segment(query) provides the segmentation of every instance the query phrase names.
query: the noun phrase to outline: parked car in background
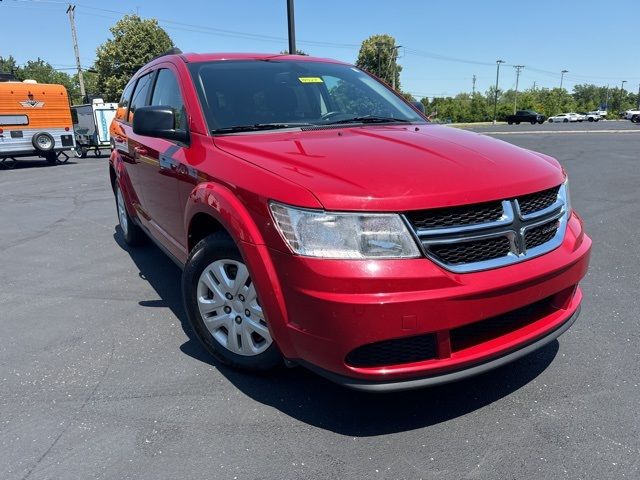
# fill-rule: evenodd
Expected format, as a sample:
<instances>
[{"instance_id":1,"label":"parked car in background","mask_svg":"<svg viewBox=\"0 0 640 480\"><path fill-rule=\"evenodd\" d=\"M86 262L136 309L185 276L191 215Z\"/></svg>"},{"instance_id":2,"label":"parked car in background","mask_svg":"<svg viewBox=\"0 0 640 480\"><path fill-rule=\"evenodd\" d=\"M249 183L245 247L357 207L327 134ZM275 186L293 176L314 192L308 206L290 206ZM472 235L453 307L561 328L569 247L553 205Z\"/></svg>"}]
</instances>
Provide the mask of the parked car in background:
<instances>
[{"instance_id":1,"label":"parked car in background","mask_svg":"<svg viewBox=\"0 0 640 480\"><path fill-rule=\"evenodd\" d=\"M70 106L67 91L63 85L55 84L40 84L33 80L24 80L23 82L15 81L0 82L0 161L27 156L39 156L46 159L49 164L56 164L59 153L73 148L75 144Z\"/></svg>"},{"instance_id":2,"label":"parked car in background","mask_svg":"<svg viewBox=\"0 0 640 480\"><path fill-rule=\"evenodd\" d=\"M630 120L634 123L640 123L640 113L636 113L638 114L633 114Z\"/></svg>"},{"instance_id":3,"label":"parked car in background","mask_svg":"<svg viewBox=\"0 0 640 480\"><path fill-rule=\"evenodd\" d=\"M548 117L548 122L551 123L559 123L557 122L564 123L573 122L577 121L576 117L571 115L572 114L563 113L565 114L560 114Z\"/></svg>"},{"instance_id":4,"label":"parked car in background","mask_svg":"<svg viewBox=\"0 0 640 480\"><path fill-rule=\"evenodd\" d=\"M506 120L509 125L514 124L527 123L536 124L536 123L540 124L544 123L545 116L536 112L532 110L518 110L515 115L510 115L506 116Z\"/></svg>"},{"instance_id":5,"label":"parked car in background","mask_svg":"<svg viewBox=\"0 0 640 480\"><path fill-rule=\"evenodd\" d=\"M579 112L571 112L566 115L568 115L573 119L569 121L583 122L586 118L586 114Z\"/></svg>"},{"instance_id":6,"label":"parked car in background","mask_svg":"<svg viewBox=\"0 0 640 480\"><path fill-rule=\"evenodd\" d=\"M600 111L593 111L591 112L587 112L585 115L585 119L590 122L597 122L603 118L598 112ZM605 114L606 116L606 112L605 110Z\"/></svg>"},{"instance_id":7,"label":"parked car in background","mask_svg":"<svg viewBox=\"0 0 640 480\"><path fill-rule=\"evenodd\" d=\"M623 118L629 120L635 115L636 115L640 114L640 110L634 109L629 109L631 110L626 110L623 115Z\"/></svg>"},{"instance_id":8,"label":"parked car in background","mask_svg":"<svg viewBox=\"0 0 640 480\"><path fill-rule=\"evenodd\" d=\"M105 103L102 98L96 98L89 104L71 106L76 143L75 152L77 157L82 158L86 158L88 150L93 150L96 157L100 155L100 150L106 150L111 148L109 130L111 122L116 115L117 103Z\"/></svg>"},{"instance_id":9,"label":"parked car in background","mask_svg":"<svg viewBox=\"0 0 640 480\"><path fill-rule=\"evenodd\" d=\"M182 269L182 295L187 319L203 347L220 362L244 370L264 371L284 364L305 366L343 385L368 391L403 390L443 383L474 375L514 360L550 342L567 330L578 316L582 295L579 283L588 269L591 242L570 203L567 174L555 158L481 135L431 123L398 94L371 75L349 64L306 56L269 54L171 54L158 57L141 68L125 88L111 128L114 147L108 165L122 239L132 247L150 236Z\"/></svg>"}]
</instances>

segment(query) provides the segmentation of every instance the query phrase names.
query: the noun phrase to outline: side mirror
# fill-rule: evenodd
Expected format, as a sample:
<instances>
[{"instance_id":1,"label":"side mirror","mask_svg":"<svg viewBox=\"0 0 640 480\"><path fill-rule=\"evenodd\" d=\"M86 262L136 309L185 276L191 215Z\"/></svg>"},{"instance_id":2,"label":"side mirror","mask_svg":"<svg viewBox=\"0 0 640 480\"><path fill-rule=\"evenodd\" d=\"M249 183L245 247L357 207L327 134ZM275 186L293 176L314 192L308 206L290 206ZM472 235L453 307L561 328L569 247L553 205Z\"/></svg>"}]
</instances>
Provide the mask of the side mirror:
<instances>
[{"instance_id":1,"label":"side mirror","mask_svg":"<svg viewBox=\"0 0 640 480\"><path fill-rule=\"evenodd\" d=\"M425 107L423 103L421 102L415 101L410 103L418 110L423 114L425 114Z\"/></svg>"},{"instance_id":2,"label":"side mirror","mask_svg":"<svg viewBox=\"0 0 640 480\"><path fill-rule=\"evenodd\" d=\"M173 108L166 106L146 106L137 108L134 113L133 126L133 130L135 134L152 137L168 139L184 143L188 143L189 137L188 133L184 130L175 130L175 113Z\"/></svg>"}]
</instances>

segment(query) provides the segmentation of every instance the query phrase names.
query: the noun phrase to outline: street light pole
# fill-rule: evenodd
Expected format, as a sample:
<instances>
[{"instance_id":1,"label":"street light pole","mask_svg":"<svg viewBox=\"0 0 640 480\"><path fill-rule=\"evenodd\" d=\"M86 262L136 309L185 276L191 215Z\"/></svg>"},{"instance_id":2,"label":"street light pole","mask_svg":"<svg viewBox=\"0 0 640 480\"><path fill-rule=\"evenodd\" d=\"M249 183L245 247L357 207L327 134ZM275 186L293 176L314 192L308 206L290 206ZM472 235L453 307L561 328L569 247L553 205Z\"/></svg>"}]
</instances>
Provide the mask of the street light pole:
<instances>
[{"instance_id":1,"label":"street light pole","mask_svg":"<svg viewBox=\"0 0 640 480\"><path fill-rule=\"evenodd\" d=\"M563 85L563 78L566 73L568 73L568 70L562 70L561 72L560 89L562 89Z\"/></svg>"},{"instance_id":2,"label":"street light pole","mask_svg":"<svg viewBox=\"0 0 640 480\"><path fill-rule=\"evenodd\" d=\"M295 38L295 27L294 4L294 0L287 0L287 7L288 29L288 33L289 55L296 55L297 53Z\"/></svg>"},{"instance_id":3,"label":"street light pole","mask_svg":"<svg viewBox=\"0 0 640 480\"><path fill-rule=\"evenodd\" d=\"M493 121L494 126L496 122L497 110L498 89L499 81L499 76L500 64L506 62L503 60L499 59L496 61L497 67L496 82L494 96L494 104Z\"/></svg>"},{"instance_id":4,"label":"street light pole","mask_svg":"<svg viewBox=\"0 0 640 480\"><path fill-rule=\"evenodd\" d=\"M513 112L515 116L517 109L517 102L518 88L520 72L524 67L524 65L515 65L514 67L516 70L516 82L515 91L514 104L514 108Z\"/></svg>"}]
</instances>

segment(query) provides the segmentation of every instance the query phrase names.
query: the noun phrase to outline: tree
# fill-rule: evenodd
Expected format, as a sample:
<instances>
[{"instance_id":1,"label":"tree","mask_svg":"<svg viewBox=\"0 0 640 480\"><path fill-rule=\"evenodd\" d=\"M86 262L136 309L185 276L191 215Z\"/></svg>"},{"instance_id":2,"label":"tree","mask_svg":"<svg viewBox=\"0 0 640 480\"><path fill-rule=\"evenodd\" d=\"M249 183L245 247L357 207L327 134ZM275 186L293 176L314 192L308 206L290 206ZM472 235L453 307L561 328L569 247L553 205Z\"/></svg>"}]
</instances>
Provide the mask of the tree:
<instances>
[{"instance_id":1,"label":"tree","mask_svg":"<svg viewBox=\"0 0 640 480\"><path fill-rule=\"evenodd\" d=\"M0 56L0 73L6 73L8 74L17 72L18 67L15 58L9 54L9 57L4 57Z\"/></svg>"},{"instance_id":2,"label":"tree","mask_svg":"<svg viewBox=\"0 0 640 480\"><path fill-rule=\"evenodd\" d=\"M98 47L95 68L98 73L97 90L104 94L105 101L117 101L131 76L141 67L155 57L166 52L174 47L173 41L155 19L142 19L137 15L126 15L110 29L113 37Z\"/></svg>"},{"instance_id":3,"label":"tree","mask_svg":"<svg viewBox=\"0 0 640 480\"><path fill-rule=\"evenodd\" d=\"M308 56L308 54L302 50L296 49L296 55L299 55ZM284 49L286 50L281 50L279 53L283 55L288 55L289 53L288 49Z\"/></svg>"},{"instance_id":4,"label":"tree","mask_svg":"<svg viewBox=\"0 0 640 480\"><path fill-rule=\"evenodd\" d=\"M398 52L394 37L386 34L372 36L363 41L358 56L356 63L357 66L375 75L396 89L400 90L400 83L399 78L402 67L397 64Z\"/></svg>"},{"instance_id":5,"label":"tree","mask_svg":"<svg viewBox=\"0 0 640 480\"><path fill-rule=\"evenodd\" d=\"M78 97L78 88L73 82L71 76L64 72L56 70L52 65L40 58L34 60L29 60L21 67L17 68L15 73L18 80L32 79L37 81L38 83L61 84L65 87L69 95L72 100Z\"/></svg>"}]
</instances>

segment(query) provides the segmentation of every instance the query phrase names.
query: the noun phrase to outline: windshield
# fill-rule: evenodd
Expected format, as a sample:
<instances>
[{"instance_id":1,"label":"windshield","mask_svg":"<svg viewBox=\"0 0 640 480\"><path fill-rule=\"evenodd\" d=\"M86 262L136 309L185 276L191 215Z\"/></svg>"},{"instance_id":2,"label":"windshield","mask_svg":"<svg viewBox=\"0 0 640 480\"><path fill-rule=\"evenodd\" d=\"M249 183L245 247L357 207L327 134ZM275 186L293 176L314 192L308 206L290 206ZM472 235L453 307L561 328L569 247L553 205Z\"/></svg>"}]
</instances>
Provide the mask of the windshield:
<instances>
[{"instance_id":1,"label":"windshield","mask_svg":"<svg viewBox=\"0 0 640 480\"><path fill-rule=\"evenodd\" d=\"M357 68L347 65L317 62L270 59L245 61L222 61L197 63L189 65L210 130L215 133L226 133L306 126L355 123L426 123L425 119L382 84Z\"/></svg>"}]
</instances>

